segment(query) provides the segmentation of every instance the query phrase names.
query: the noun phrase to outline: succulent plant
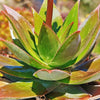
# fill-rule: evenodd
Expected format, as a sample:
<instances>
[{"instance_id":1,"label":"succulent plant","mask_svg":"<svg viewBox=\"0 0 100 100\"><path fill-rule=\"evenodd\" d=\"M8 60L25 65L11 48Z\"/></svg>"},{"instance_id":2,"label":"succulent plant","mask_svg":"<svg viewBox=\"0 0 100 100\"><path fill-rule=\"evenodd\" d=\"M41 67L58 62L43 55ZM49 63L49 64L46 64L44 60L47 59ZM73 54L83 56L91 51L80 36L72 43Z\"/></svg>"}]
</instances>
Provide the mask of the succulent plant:
<instances>
[{"instance_id":1,"label":"succulent plant","mask_svg":"<svg viewBox=\"0 0 100 100\"><path fill-rule=\"evenodd\" d=\"M0 98L3 99L27 99L44 96L48 99L53 100L69 100L73 99L82 100L87 100L93 96L100 94L99 92L100 88L93 85L89 86L90 82L96 81L96 80L100 79L100 56L92 58L89 56L95 45L96 40L99 34L100 26L99 15L99 11L100 5L90 14L83 24L78 27L78 15L79 2L78 0L69 13L63 23L63 21L61 16L55 5L53 4L53 0L44 0L44 1L38 14L32 7L34 23L34 27L22 16L12 9L4 5L5 10L1 12L6 16L10 23L10 29L13 40L13 43L10 42L1 38L0 39L11 51L16 57L15 58L11 57L7 57L0 55L0 70L1 74L0 83ZM93 94L94 90L96 92ZM90 57L89 59L86 58Z\"/></svg>"}]
</instances>

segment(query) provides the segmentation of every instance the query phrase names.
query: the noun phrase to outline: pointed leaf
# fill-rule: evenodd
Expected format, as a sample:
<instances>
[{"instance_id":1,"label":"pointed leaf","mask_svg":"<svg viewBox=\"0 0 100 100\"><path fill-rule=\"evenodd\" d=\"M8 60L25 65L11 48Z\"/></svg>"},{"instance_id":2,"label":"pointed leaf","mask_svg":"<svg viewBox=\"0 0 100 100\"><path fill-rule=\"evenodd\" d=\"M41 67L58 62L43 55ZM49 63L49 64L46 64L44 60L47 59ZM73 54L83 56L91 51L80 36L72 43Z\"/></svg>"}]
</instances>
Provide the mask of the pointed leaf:
<instances>
[{"instance_id":1,"label":"pointed leaf","mask_svg":"<svg viewBox=\"0 0 100 100\"><path fill-rule=\"evenodd\" d=\"M35 10L33 7L32 9L34 21L34 29L36 30L34 30L37 35L39 36L40 32L43 22L43 20L40 16Z\"/></svg>"},{"instance_id":2,"label":"pointed leaf","mask_svg":"<svg viewBox=\"0 0 100 100\"><path fill-rule=\"evenodd\" d=\"M21 48L22 49L26 51L24 47L20 41L16 33L10 23L9 22L10 33L14 43L15 44Z\"/></svg>"},{"instance_id":3,"label":"pointed leaf","mask_svg":"<svg viewBox=\"0 0 100 100\"><path fill-rule=\"evenodd\" d=\"M50 27L45 24L44 23L41 29L41 31L39 37L38 45L38 49L40 56L44 61L49 62L53 59L54 56L57 51L58 47L59 49L60 44L59 40L56 35L52 30L53 29L49 28Z\"/></svg>"},{"instance_id":4,"label":"pointed leaf","mask_svg":"<svg viewBox=\"0 0 100 100\"><path fill-rule=\"evenodd\" d=\"M17 57L24 62L33 67L38 69L39 67L39 69L44 68L48 69L50 67L43 62L42 61L40 62L35 59L28 54L17 46L12 43L9 42L2 39L0 39L2 41L3 41L4 44L6 44L6 46L10 49L12 53L14 53L16 57Z\"/></svg>"},{"instance_id":5,"label":"pointed leaf","mask_svg":"<svg viewBox=\"0 0 100 100\"><path fill-rule=\"evenodd\" d=\"M99 7L100 9L99 5L88 17L84 22L80 25L78 30L80 31L80 34L82 42L84 41L85 38L86 40L86 36L87 38L89 34L90 36L90 33L96 25L99 20Z\"/></svg>"},{"instance_id":6,"label":"pointed leaf","mask_svg":"<svg viewBox=\"0 0 100 100\"><path fill-rule=\"evenodd\" d=\"M58 66L62 65L66 63L70 60L73 59L74 56L77 52L80 46L80 40L81 42L80 38L79 31L76 32L72 35L67 38L57 52L54 58L50 64L50 65L54 66Z\"/></svg>"},{"instance_id":7,"label":"pointed leaf","mask_svg":"<svg viewBox=\"0 0 100 100\"><path fill-rule=\"evenodd\" d=\"M0 87L0 98L15 98L19 99L32 97L36 97L37 96L32 90L32 82L15 82L17 83L13 83L3 86L4 87Z\"/></svg>"},{"instance_id":8,"label":"pointed leaf","mask_svg":"<svg viewBox=\"0 0 100 100\"><path fill-rule=\"evenodd\" d=\"M55 33L57 33L63 23L62 17L61 16L54 3L53 5L53 10L52 23L52 29L53 29ZM44 0L44 1L41 7L39 14L44 20L45 21L46 21L46 17L47 9L47 0Z\"/></svg>"},{"instance_id":9,"label":"pointed leaf","mask_svg":"<svg viewBox=\"0 0 100 100\"><path fill-rule=\"evenodd\" d=\"M87 57L90 52L91 54L91 50L95 44L97 38L99 34L100 26L100 20L97 24L88 35L83 41L81 44L80 49L77 55L78 55L78 57L76 61L77 62L81 60L86 58Z\"/></svg>"},{"instance_id":10,"label":"pointed leaf","mask_svg":"<svg viewBox=\"0 0 100 100\"><path fill-rule=\"evenodd\" d=\"M3 12L7 18L10 22L16 34L23 45L28 52L34 57L38 59L39 58L35 51L33 50L36 50L35 43L35 39L34 42L31 38L32 35L34 38L35 33L33 36L34 31L33 28L25 18L12 9L6 6L3 7L6 9L7 13L5 12Z\"/></svg>"},{"instance_id":11,"label":"pointed leaf","mask_svg":"<svg viewBox=\"0 0 100 100\"><path fill-rule=\"evenodd\" d=\"M72 27L74 23L72 22L66 29L62 36L60 38L59 36L59 40L61 41L62 44L66 38L67 38Z\"/></svg>"},{"instance_id":12,"label":"pointed leaf","mask_svg":"<svg viewBox=\"0 0 100 100\"><path fill-rule=\"evenodd\" d=\"M53 100L68 100L66 99L71 100L69 99L74 100L72 99L79 100L83 100L84 97L85 98L86 98L88 99L84 99L85 100L88 100L91 96L84 91L80 86L68 85L63 84L59 86L58 86L55 90L48 94L47 93L47 97Z\"/></svg>"},{"instance_id":13,"label":"pointed leaf","mask_svg":"<svg viewBox=\"0 0 100 100\"><path fill-rule=\"evenodd\" d=\"M66 71L56 70L58 69L51 70L47 70L44 69L40 70L35 73L34 74L35 77L39 78L39 79L52 81L61 80L65 78L71 76L69 75L71 74Z\"/></svg>"},{"instance_id":14,"label":"pointed leaf","mask_svg":"<svg viewBox=\"0 0 100 100\"><path fill-rule=\"evenodd\" d=\"M66 30L66 29L69 25L70 23L74 22L74 23L69 33L69 35L75 32L76 30L77 32L78 26L78 14L79 2L81 1L78 0L74 6L69 13L64 22L57 34L59 38L61 37Z\"/></svg>"},{"instance_id":15,"label":"pointed leaf","mask_svg":"<svg viewBox=\"0 0 100 100\"><path fill-rule=\"evenodd\" d=\"M0 55L0 66L23 66L23 64L22 64L16 60L11 58L10 58Z\"/></svg>"},{"instance_id":16,"label":"pointed leaf","mask_svg":"<svg viewBox=\"0 0 100 100\"><path fill-rule=\"evenodd\" d=\"M37 95L44 95L50 92L56 88L59 84L58 82L50 81L46 81L42 80L34 79L32 89Z\"/></svg>"}]
</instances>

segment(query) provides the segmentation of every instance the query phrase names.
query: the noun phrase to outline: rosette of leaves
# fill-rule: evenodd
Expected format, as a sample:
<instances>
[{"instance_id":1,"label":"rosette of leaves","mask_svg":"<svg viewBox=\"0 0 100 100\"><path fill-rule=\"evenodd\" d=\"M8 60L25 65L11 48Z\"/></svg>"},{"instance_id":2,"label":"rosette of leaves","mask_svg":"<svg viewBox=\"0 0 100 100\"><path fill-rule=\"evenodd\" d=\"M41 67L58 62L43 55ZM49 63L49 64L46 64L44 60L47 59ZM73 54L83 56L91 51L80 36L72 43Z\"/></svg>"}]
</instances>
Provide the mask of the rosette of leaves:
<instances>
[{"instance_id":1,"label":"rosette of leaves","mask_svg":"<svg viewBox=\"0 0 100 100\"><path fill-rule=\"evenodd\" d=\"M17 58L10 58L0 55L0 71L3 76L3 78L1 74L0 89L0 98L9 99L24 99L26 98L30 100L30 98L45 96L47 99L54 100L78 99L83 99L87 100L93 96L100 94L100 88L96 88L94 85L89 87L88 83L92 82L96 80L100 79L100 57L94 57L88 60L85 59L89 56L95 45L96 40L98 36L100 28L99 14L99 10L100 6L97 7L89 16L85 21L85 22L78 27L78 15L79 2L78 0L69 13L64 22L61 16L55 5L53 4L53 0L44 0L44 1L40 10L38 14L32 7L34 22L34 27L23 17L15 11L9 7L5 6L4 7L6 11L2 11L9 21L10 23L10 28L13 40L13 43L7 41L1 38L0 39L11 51Z\"/></svg>"}]
</instances>

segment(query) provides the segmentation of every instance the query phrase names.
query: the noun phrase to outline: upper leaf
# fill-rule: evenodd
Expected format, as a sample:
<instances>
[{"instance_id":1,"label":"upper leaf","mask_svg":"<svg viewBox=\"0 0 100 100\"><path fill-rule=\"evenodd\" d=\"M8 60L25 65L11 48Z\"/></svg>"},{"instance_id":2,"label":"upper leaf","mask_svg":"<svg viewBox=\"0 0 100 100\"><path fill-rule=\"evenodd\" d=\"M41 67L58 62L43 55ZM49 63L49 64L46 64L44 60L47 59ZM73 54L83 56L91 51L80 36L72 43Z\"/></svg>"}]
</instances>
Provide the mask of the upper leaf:
<instances>
[{"instance_id":1,"label":"upper leaf","mask_svg":"<svg viewBox=\"0 0 100 100\"><path fill-rule=\"evenodd\" d=\"M57 33L63 23L62 17L61 16L54 3L53 5L53 10L52 23L52 29L53 29L55 33ZM41 7L39 14L44 20L45 21L46 21L46 17L47 9L47 0L44 0L44 1Z\"/></svg>"},{"instance_id":2,"label":"upper leaf","mask_svg":"<svg viewBox=\"0 0 100 100\"><path fill-rule=\"evenodd\" d=\"M78 12L79 4L79 0L78 0L74 6L69 13L64 22L57 34L59 38L61 37L66 30L66 29L69 25L70 23L74 22L74 23L69 33L69 35L75 32L76 30L77 32L78 26Z\"/></svg>"},{"instance_id":3,"label":"upper leaf","mask_svg":"<svg viewBox=\"0 0 100 100\"><path fill-rule=\"evenodd\" d=\"M55 31L51 31L53 30L48 26L45 24L43 24L41 29L38 41L38 49L40 56L44 61L48 63L49 62L52 60L58 49L60 45L59 39L58 38L54 32Z\"/></svg>"},{"instance_id":4,"label":"upper leaf","mask_svg":"<svg viewBox=\"0 0 100 100\"><path fill-rule=\"evenodd\" d=\"M34 29L36 30L34 30L37 35L39 36L40 32L43 22L43 20L40 15L36 12L34 8L32 8L33 15L34 21Z\"/></svg>"},{"instance_id":5,"label":"upper leaf","mask_svg":"<svg viewBox=\"0 0 100 100\"><path fill-rule=\"evenodd\" d=\"M93 47L99 34L100 26L100 20L98 23L98 19L97 21L93 28L89 30L91 30L88 34L88 29L90 28L86 29L86 31L87 35L81 43L80 49L77 55L78 55L78 57L76 61L77 62L81 60L86 58L89 54L90 52L91 54L91 50ZM94 23L93 19L88 22L92 23L92 21ZM95 12L94 16L98 15L96 13ZM86 26L88 24L87 22ZM92 17L93 17L93 16L92 15ZM94 24L92 24L92 25L93 25ZM82 33L82 30L81 31ZM83 29L83 31L84 31L84 30Z\"/></svg>"},{"instance_id":6,"label":"upper leaf","mask_svg":"<svg viewBox=\"0 0 100 100\"><path fill-rule=\"evenodd\" d=\"M81 39L80 38L79 31L76 32L72 35L67 38L58 50L53 60L51 61L50 65L58 67L56 66L58 66L62 65L66 63L70 60L73 59L74 56L77 52L79 50L80 44Z\"/></svg>"}]
</instances>

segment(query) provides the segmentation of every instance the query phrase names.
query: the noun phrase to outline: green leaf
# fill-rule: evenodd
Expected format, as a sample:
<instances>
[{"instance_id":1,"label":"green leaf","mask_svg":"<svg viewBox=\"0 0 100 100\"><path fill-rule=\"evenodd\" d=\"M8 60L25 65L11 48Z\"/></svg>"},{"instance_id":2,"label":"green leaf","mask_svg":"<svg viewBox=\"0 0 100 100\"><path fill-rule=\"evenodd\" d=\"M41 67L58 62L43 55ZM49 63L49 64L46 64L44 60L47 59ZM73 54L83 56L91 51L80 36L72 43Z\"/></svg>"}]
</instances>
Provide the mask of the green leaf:
<instances>
[{"instance_id":1,"label":"green leaf","mask_svg":"<svg viewBox=\"0 0 100 100\"><path fill-rule=\"evenodd\" d=\"M45 68L43 69L47 68L45 69L51 68L43 62L42 61L40 62L35 59L28 54L17 46L12 43L9 42L2 39L0 39L0 41L1 41L10 49L12 53L14 53L16 57L17 57L24 62L33 67L38 69Z\"/></svg>"},{"instance_id":2,"label":"green leaf","mask_svg":"<svg viewBox=\"0 0 100 100\"><path fill-rule=\"evenodd\" d=\"M10 23L9 22L10 33L14 43L15 44L21 48L22 49L26 51L24 47L20 41L16 33Z\"/></svg>"},{"instance_id":3,"label":"green leaf","mask_svg":"<svg viewBox=\"0 0 100 100\"><path fill-rule=\"evenodd\" d=\"M63 20L60 14L55 5L54 3L53 5L53 10L52 23L52 29L53 29L55 33L57 33L63 23ZM39 14L43 19L45 21L46 21L46 17L47 9L47 0L44 0L44 1L41 7Z\"/></svg>"},{"instance_id":4,"label":"green leaf","mask_svg":"<svg viewBox=\"0 0 100 100\"><path fill-rule=\"evenodd\" d=\"M0 87L0 98L14 98L21 99L25 98L36 97L37 96L32 90L32 82L15 82L17 83L13 83L3 86L4 87Z\"/></svg>"},{"instance_id":5,"label":"green leaf","mask_svg":"<svg viewBox=\"0 0 100 100\"><path fill-rule=\"evenodd\" d=\"M10 58L0 55L0 64L1 68L3 66L23 66L23 64L22 64L16 60L11 58Z\"/></svg>"},{"instance_id":6,"label":"green leaf","mask_svg":"<svg viewBox=\"0 0 100 100\"><path fill-rule=\"evenodd\" d=\"M40 32L43 22L43 20L40 15L36 12L34 8L32 8L33 15L34 21L34 26L35 32L39 37Z\"/></svg>"},{"instance_id":7,"label":"green leaf","mask_svg":"<svg viewBox=\"0 0 100 100\"><path fill-rule=\"evenodd\" d=\"M62 36L60 38L59 36L59 40L61 41L62 44L64 41L68 36L73 24L75 23L72 22L66 29Z\"/></svg>"},{"instance_id":8,"label":"green leaf","mask_svg":"<svg viewBox=\"0 0 100 100\"><path fill-rule=\"evenodd\" d=\"M3 7L6 9L7 13L5 12L3 12L11 24L13 28L13 29L15 32L20 41L26 50L34 57L38 59L39 59L39 58L36 52L35 53L36 48L35 43L35 39L33 42L33 38L32 40L31 35L36 38L36 36L35 36L33 28L27 20L22 16L12 9L6 6Z\"/></svg>"},{"instance_id":9,"label":"green leaf","mask_svg":"<svg viewBox=\"0 0 100 100\"><path fill-rule=\"evenodd\" d=\"M74 6L69 13L64 22L57 34L59 38L61 37L66 30L66 29L70 24L70 23L74 22L74 23L69 33L69 35L75 32L76 30L77 32L78 26L78 14L79 2L81 1L78 0Z\"/></svg>"},{"instance_id":10,"label":"green leaf","mask_svg":"<svg viewBox=\"0 0 100 100\"><path fill-rule=\"evenodd\" d=\"M87 98L85 99L84 100L88 100L90 97L90 95L85 92L80 86L69 85L61 84L61 85L56 88L56 89L51 92L52 93L47 94L47 97L53 100L65 100L69 99L67 100L71 99L75 99L78 100L76 99L80 100L80 99L82 100L84 99L82 98Z\"/></svg>"},{"instance_id":11,"label":"green leaf","mask_svg":"<svg viewBox=\"0 0 100 100\"><path fill-rule=\"evenodd\" d=\"M97 58L93 61L89 67L88 71L84 72L86 71L79 71L81 70L77 71L73 71L71 77L70 76L70 80L69 84L82 84L87 83L100 79L100 57Z\"/></svg>"},{"instance_id":12,"label":"green leaf","mask_svg":"<svg viewBox=\"0 0 100 100\"><path fill-rule=\"evenodd\" d=\"M76 61L77 62L81 60L86 58L90 52L95 43L97 38L99 34L100 26L100 22L98 22L87 36L83 41L81 44L80 49L77 55L78 55L78 57Z\"/></svg>"},{"instance_id":13,"label":"green leaf","mask_svg":"<svg viewBox=\"0 0 100 100\"><path fill-rule=\"evenodd\" d=\"M99 20L99 5L88 17L84 22L80 25L78 30L80 31L80 34L82 42L84 41L84 38L85 40L87 36L88 37L93 29L96 25Z\"/></svg>"},{"instance_id":14,"label":"green leaf","mask_svg":"<svg viewBox=\"0 0 100 100\"><path fill-rule=\"evenodd\" d=\"M43 70L38 70L35 74L34 72L34 76L38 78L43 80L54 81L61 80L70 76L70 73L67 71L58 70L56 69L52 70L48 70L42 69Z\"/></svg>"},{"instance_id":15,"label":"green leaf","mask_svg":"<svg viewBox=\"0 0 100 100\"><path fill-rule=\"evenodd\" d=\"M49 62L52 60L55 55L55 54L57 51L60 45L59 39L58 38L54 32L55 31L51 31L53 30L48 26L45 24L43 24L43 25L40 32L38 43L38 49L40 56L44 61L48 63Z\"/></svg>"},{"instance_id":16,"label":"green leaf","mask_svg":"<svg viewBox=\"0 0 100 100\"><path fill-rule=\"evenodd\" d=\"M42 80L34 79L32 89L37 95L44 95L50 92L56 88L59 84L59 83L51 81L46 81Z\"/></svg>"},{"instance_id":17,"label":"green leaf","mask_svg":"<svg viewBox=\"0 0 100 100\"><path fill-rule=\"evenodd\" d=\"M16 77L23 78L33 78L33 73L37 70L32 68L33 67L27 66L2 66L4 67L0 68L0 72L2 72Z\"/></svg>"},{"instance_id":18,"label":"green leaf","mask_svg":"<svg viewBox=\"0 0 100 100\"><path fill-rule=\"evenodd\" d=\"M79 49L80 45L80 40L81 42L80 38L79 31L76 32L67 38L58 50L54 58L51 62L50 65L53 66L59 66L63 65L69 61L70 59L71 61Z\"/></svg>"}]
</instances>

